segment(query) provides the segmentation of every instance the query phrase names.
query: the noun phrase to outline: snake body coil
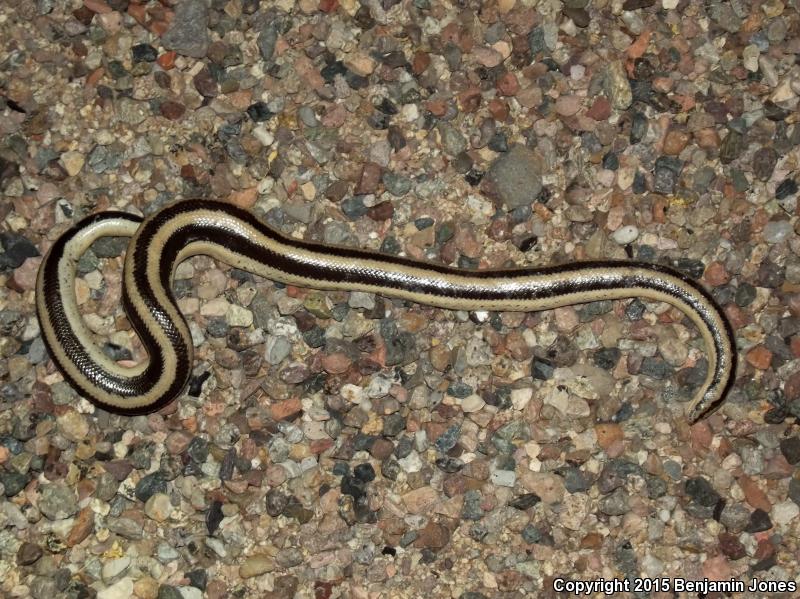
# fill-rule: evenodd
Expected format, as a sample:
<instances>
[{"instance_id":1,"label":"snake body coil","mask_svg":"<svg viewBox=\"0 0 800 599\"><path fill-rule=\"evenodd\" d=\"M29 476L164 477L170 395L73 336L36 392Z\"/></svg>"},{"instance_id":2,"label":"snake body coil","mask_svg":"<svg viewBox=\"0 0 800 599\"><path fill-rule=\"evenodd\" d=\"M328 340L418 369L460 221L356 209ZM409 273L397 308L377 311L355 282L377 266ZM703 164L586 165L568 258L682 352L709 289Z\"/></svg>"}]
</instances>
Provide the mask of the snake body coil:
<instances>
[{"instance_id":1,"label":"snake body coil","mask_svg":"<svg viewBox=\"0 0 800 599\"><path fill-rule=\"evenodd\" d=\"M121 415L154 412L180 395L190 377L193 358L191 336L169 288L176 265L191 255L206 254L243 270L287 284L322 290L366 291L452 310L536 311L601 300L640 297L666 302L680 309L696 325L704 341L708 360L708 374L690 406L689 419L695 422L720 404L734 379L734 342L730 325L709 294L687 277L666 267L621 261L583 262L554 267L501 270L464 270L356 249L328 246L289 238L268 227L250 213L227 203L204 200L187 200L170 205L144 220L121 212L98 213L83 220L56 240L42 263L37 280L36 304L43 335L52 357L72 386L98 406ZM150 359L132 368L120 367L94 344L78 310L74 289L78 259L95 239L105 236L132 236L125 261L122 300L129 320L141 339Z\"/></svg>"}]
</instances>

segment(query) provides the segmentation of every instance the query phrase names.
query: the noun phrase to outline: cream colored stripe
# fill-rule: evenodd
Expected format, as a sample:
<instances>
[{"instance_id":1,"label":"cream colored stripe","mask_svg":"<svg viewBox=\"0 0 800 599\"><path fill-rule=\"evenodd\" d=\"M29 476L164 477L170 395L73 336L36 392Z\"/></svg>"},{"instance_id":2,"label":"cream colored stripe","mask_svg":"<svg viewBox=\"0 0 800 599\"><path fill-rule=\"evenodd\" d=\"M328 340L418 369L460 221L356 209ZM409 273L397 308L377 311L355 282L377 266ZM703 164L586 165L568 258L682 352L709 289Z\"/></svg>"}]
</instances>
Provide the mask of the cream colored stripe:
<instances>
[{"instance_id":1,"label":"cream colored stripe","mask_svg":"<svg viewBox=\"0 0 800 599\"><path fill-rule=\"evenodd\" d=\"M665 302L676 307L689 317L698 329L707 350L709 366L706 380L691 404L691 410L695 411L713 398L704 398L704 392L713 381L720 356L716 356L713 333L697 312L683 300L666 293L645 287L637 288L618 288L595 291L590 290L547 298L524 300L501 300L489 301L438 296L390 287L349 282L339 283L304 277L292 272L285 272L243 256L217 244L195 244L182 252L182 257L197 253L206 253L233 266L282 283L327 290L356 290L381 294L447 309L462 310L478 310L537 311L600 300L639 297ZM716 310L694 289L679 279L663 273L637 267L611 267L607 269L589 268L571 272L542 275L522 275L518 277L480 278L463 275L447 275L422 267L410 267L388 263L378 259L341 258L288 245L261 234L258 230L230 215L225 215L223 226L269 250L323 270L332 269L368 269L383 272L388 277L414 277L421 283L443 281L458 286L468 286L480 290L498 290L507 293L570 280L578 287L589 280L603 277L611 271L642 278L666 281L705 307L719 329L724 331L724 324L719 320ZM184 213L164 225L153 241L153 247L160 247L179 227L193 223L220 223L219 211L196 210ZM154 289L159 282L155 255L150 266L150 281ZM721 334L722 343L727 344L727 336ZM727 367L726 374L730 369L730 360L726 360Z\"/></svg>"},{"instance_id":2,"label":"cream colored stripe","mask_svg":"<svg viewBox=\"0 0 800 599\"><path fill-rule=\"evenodd\" d=\"M536 311L592 301L640 297L671 304L688 316L697 327L708 351L709 375L691 406L693 418L698 416L719 399L722 388L706 393L713 380L719 359L724 380L730 373L733 349L729 346L724 324L716 310L701 294L678 278L645 268L611 265L607 268L586 268L571 272L537 275L524 274L494 278L472 277L468 274L443 274L423 266L413 267L394 264L375 258L353 259L302 249L264 235L247 223L230 214L223 214L218 210L197 209L181 213L163 224L155 233L146 249L147 264L146 276L159 304L163 307L185 341L191 365L192 345L190 335L182 316L168 298L168 291L162 287L160 277L162 249L169 238L185 225L223 226L238 236L295 262L319 269L323 275L328 271L361 269L375 271L390 281L406 282L411 279L411 285L444 283L457 287L511 294L569 280L578 289L613 273L666 282L700 305L712 320L722 344L723 355L715 355L714 332L685 300L647 287L588 290L541 299L502 299L487 301L427 294L404 288L355 282L337 283L280 270L271 265L258 262L216 243L192 242L182 249L173 268L183 259L196 254L207 254L240 269L283 283L324 290L355 290L371 292L447 309L478 310ZM134 308L162 350L164 359L164 374L147 393L137 398L118 399L96 388L80 374L61 352L59 358L71 375L82 384L96 389L97 400L122 407L139 407L154 403L165 393L173 380L177 358L169 340L153 320L133 279L132 252L126 257L125 282ZM91 358L108 371L121 376L140 374L146 365L124 370L108 359L92 344L75 305L73 286L61 285L71 295L69 307L70 322ZM74 263L88 244L101 233L129 235L136 229L136 224L125 221L123 228L114 233L108 228L86 230L59 266L62 281L74 281ZM131 243L138 243L141 228ZM53 333L48 324L48 339Z\"/></svg>"}]
</instances>

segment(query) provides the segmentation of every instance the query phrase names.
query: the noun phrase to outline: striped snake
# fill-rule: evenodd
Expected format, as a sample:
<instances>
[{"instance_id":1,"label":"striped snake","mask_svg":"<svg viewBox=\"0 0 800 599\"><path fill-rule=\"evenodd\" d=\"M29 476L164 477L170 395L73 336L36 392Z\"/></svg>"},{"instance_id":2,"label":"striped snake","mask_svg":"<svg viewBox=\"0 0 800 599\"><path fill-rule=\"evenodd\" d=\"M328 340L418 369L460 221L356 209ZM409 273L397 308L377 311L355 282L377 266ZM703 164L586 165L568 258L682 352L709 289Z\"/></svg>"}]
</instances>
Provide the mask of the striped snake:
<instances>
[{"instance_id":1,"label":"striped snake","mask_svg":"<svg viewBox=\"0 0 800 599\"><path fill-rule=\"evenodd\" d=\"M704 340L709 369L689 408L689 418L693 423L720 405L734 380L735 358L733 332L723 313L706 291L682 274L664 266L622 261L579 262L560 266L498 270L466 270L356 249L330 246L289 238L264 224L247 211L230 204L207 200L186 200L167 206L146 219L120 212L104 212L87 217L57 239L42 262L37 278L36 305L44 340L56 365L74 388L98 406L114 413L133 415L156 411L180 395L191 375L193 347L189 330L170 290L175 266L192 255L205 254L241 269L281 283L322 290L364 291L451 310L537 311L601 300L641 297L674 305L694 323ZM148 353L147 361L132 367L121 367L97 347L79 312L74 289L78 260L95 239L106 236L131 236L125 259L122 295L124 310Z\"/></svg>"}]
</instances>

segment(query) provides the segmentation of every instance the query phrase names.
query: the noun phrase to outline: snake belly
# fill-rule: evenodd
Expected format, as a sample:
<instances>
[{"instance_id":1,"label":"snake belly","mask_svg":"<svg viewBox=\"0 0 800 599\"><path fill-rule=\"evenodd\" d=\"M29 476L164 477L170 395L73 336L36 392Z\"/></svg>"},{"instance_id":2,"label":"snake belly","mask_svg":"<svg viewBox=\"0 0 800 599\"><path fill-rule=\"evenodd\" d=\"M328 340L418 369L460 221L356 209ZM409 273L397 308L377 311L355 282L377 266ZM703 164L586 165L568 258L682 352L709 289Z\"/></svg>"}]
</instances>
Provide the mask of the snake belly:
<instances>
[{"instance_id":1,"label":"snake belly","mask_svg":"<svg viewBox=\"0 0 800 599\"><path fill-rule=\"evenodd\" d=\"M680 309L698 328L706 349L709 372L690 404L688 418L693 422L713 411L723 401L735 375L734 337L729 322L709 294L689 278L668 267L623 261L578 262L561 266L491 270L465 270L357 249L331 246L290 238L270 228L249 212L231 204L209 200L185 200L167 206L145 219L119 212L98 213L83 220L56 240L43 261L37 277L36 306L44 339L53 360L73 387L96 405L111 412L129 415L148 413L163 407L181 394L192 372L193 347L189 330L170 290L175 266L192 255L205 254L240 269L281 283L321 290L366 291L450 310L536 311L596 301L638 297L665 302ZM74 290L78 259L96 238L111 235L131 237L125 259L122 298L127 317L147 351L148 360L133 367L119 366L97 347L79 312Z\"/></svg>"}]
</instances>

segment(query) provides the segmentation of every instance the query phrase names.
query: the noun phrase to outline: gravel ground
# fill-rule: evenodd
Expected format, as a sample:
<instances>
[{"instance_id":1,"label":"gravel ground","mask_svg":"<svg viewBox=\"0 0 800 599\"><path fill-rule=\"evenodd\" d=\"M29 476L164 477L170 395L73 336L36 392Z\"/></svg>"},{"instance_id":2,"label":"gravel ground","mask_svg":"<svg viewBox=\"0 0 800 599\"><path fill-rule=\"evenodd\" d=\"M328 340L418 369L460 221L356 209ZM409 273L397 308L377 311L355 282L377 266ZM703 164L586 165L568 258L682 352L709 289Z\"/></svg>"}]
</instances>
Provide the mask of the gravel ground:
<instances>
[{"instance_id":1,"label":"gravel ground","mask_svg":"<svg viewBox=\"0 0 800 599\"><path fill-rule=\"evenodd\" d=\"M800 209L798 205L800 28L797 0L461 0L179 0L38 0L0 3L0 547L0 593L3 597L187 599L228 597L323 598L432 597L471 599L554 596L553 579L656 578L800 580ZM447 312L360 293L330 293L280 286L198 256L179 266L173 286L197 346L194 376L186 396L156 414L128 419L96 410L65 383L47 356L33 309L34 278L43 252L80 216L113 208L146 215L177 198L224 197L293 237L368 248L472 269L627 257L672 265L702 282L725 309L736 332L740 365L737 383L719 412L691 427L683 414L708 365L698 333L680 313L656 302L608 301L532 314ZM75 291L87 322L107 354L127 365L146 358L119 305L123 238L97 242L81 261ZM618 594L670 598L672 591Z\"/></svg>"}]
</instances>

